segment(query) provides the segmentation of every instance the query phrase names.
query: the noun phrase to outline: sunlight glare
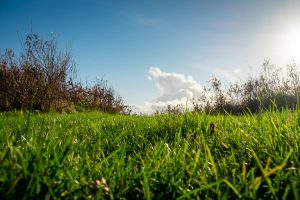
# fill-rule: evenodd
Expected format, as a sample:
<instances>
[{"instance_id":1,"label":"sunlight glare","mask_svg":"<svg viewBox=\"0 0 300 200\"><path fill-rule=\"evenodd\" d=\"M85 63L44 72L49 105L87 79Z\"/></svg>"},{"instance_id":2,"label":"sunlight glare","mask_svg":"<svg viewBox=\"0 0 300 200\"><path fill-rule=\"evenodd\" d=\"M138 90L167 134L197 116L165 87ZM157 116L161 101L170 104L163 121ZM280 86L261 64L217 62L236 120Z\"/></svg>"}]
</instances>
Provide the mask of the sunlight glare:
<instances>
[{"instance_id":1,"label":"sunlight glare","mask_svg":"<svg viewBox=\"0 0 300 200\"><path fill-rule=\"evenodd\" d=\"M300 59L300 28L298 27L293 27L284 34L283 42L284 50L285 54L290 58L295 59Z\"/></svg>"}]
</instances>

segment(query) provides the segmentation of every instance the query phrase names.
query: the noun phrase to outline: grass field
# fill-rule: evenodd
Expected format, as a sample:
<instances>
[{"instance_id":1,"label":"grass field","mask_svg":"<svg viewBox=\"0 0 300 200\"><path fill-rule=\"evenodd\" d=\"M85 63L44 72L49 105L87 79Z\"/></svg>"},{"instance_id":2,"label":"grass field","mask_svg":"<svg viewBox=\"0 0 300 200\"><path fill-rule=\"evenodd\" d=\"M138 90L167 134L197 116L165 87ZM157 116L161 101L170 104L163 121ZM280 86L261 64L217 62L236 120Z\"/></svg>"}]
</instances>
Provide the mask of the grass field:
<instances>
[{"instance_id":1,"label":"grass field","mask_svg":"<svg viewBox=\"0 0 300 200\"><path fill-rule=\"evenodd\" d=\"M204 114L194 115L189 113L180 115L140 116L128 116L103 114L94 112L70 114L32 114L17 112L0 113L0 199L54 199L58 198L73 199L196 199L300 199L300 112L280 111L273 111L259 114L238 116L224 115L211 116ZM216 126L213 134L210 126L211 122Z\"/></svg>"}]
</instances>

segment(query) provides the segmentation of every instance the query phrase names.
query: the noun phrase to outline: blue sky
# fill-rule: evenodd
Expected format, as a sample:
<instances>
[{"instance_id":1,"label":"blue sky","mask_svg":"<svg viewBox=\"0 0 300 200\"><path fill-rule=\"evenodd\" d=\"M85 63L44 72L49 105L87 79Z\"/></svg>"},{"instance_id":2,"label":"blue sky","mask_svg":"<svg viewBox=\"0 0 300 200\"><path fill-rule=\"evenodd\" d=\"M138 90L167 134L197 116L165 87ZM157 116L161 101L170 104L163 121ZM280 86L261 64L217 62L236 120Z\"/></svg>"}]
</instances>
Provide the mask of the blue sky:
<instances>
[{"instance_id":1,"label":"blue sky","mask_svg":"<svg viewBox=\"0 0 300 200\"><path fill-rule=\"evenodd\" d=\"M195 92L199 91L202 86L207 85L207 81L213 75L226 82L239 80L249 73L256 72L265 59L270 59L275 65L284 66L293 59L300 64L300 1L252 0L231 1L173 0L141 0L137 1L113 0L83 0L79 1L71 0L42 0L0 0L0 25L1 29L0 44L0 51L3 52L5 48L11 48L17 52L21 50L21 42L31 31L38 34L45 39L50 38L52 31L57 37L60 48L71 46L79 77L84 81L91 81L103 77L107 80L123 98L127 104L135 104L141 107L159 102L163 106L163 100L167 102L178 101L185 96L195 97Z\"/></svg>"}]
</instances>

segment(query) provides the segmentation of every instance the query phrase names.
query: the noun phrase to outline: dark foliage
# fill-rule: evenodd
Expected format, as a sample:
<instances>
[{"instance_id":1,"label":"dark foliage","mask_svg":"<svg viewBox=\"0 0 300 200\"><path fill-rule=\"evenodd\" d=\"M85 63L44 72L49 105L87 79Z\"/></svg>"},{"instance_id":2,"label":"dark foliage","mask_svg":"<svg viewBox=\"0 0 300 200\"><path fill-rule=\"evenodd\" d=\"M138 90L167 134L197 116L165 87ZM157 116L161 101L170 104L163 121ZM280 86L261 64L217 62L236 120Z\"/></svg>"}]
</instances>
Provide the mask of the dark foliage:
<instances>
[{"instance_id":1,"label":"dark foliage","mask_svg":"<svg viewBox=\"0 0 300 200\"><path fill-rule=\"evenodd\" d=\"M76 82L71 75L75 68L72 63L70 51L58 51L55 37L53 37L49 40L45 41L35 34L29 34L26 39L24 50L20 57L16 58L13 51L8 49L0 58L0 111L17 109L18 110L37 110L45 112L52 111L71 112L89 109L112 113L125 113L127 108L124 104L120 96L117 95L112 87L108 87L106 81L102 80L98 81L92 86L83 86L80 82Z\"/></svg>"}]
</instances>

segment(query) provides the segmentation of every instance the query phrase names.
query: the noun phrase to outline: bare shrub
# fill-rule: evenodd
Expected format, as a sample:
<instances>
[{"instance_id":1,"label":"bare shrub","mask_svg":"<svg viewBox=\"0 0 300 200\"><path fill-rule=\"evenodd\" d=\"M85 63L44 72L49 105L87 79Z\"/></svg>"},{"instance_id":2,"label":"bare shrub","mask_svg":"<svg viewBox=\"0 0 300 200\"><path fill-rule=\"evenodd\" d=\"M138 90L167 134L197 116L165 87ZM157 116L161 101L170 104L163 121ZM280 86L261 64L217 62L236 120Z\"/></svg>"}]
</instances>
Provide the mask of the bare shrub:
<instances>
[{"instance_id":1,"label":"bare shrub","mask_svg":"<svg viewBox=\"0 0 300 200\"><path fill-rule=\"evenodd\" d=\"M112 113L122 113L127 114L128 107L124 105L122 98L118 95L117 95L112 87L108 87L106 80L102 79L97 81L91 86L86 86L84 87L81 83L77 82L69 82L67 90L68 90L68 99L76 105L79 110L90 109L95 109L103 112Z\"/></svg>"},{"instance_id":2,"label":"bare shrub","mask_svg":"<svg viewBox=\"0 0 300 200\"><path fill-rule=\"evenodd\" d=\"M60 51L57 48L56 38L52 36L50 40L45 41L35 34L29 34L26 39L24 51L17 60L12 50L7 50L0 58L0 110L6 110L19 109L28 110L33 109L47 112L53 110L64 112L71 112L76 111L76 108L81 108L78 110L91 109L96 109L104 112L117 113L125 113L126 108L120 96L117 95L112 87L108 87L106 81L102 80L98 81L93 85L89 87L83 87L81 83L74 81L74 77L70 74L76 70L72 62L70 50Z\"/></svg>"},{"instance_id":3,"label":"bare shrub","mask_svg":"<svg viewBox=\"0 0 300 200\"><path fill-rule=\"evenodd\" d=\"M250 111L254 113L265 109L274 108L278 109L287 108L293 109L297 107L298 98L300 94L300 74L298 66L293 62L287 66L287 74L283 76L283 69L276 66L266 59L262 66L262 70L257 77L249 76L244 82L230 84L228 88L223 88L221 82L217 79L211 80L211 85L208 91L212 90L214 95L212 99L203 106L200 105L201 100L194 101L194 112L204 112L215 113L226 112L234 114L238 114Z\"/></svg>"},{"instance_id":4,"label":"bare shrub","mask_svg":"<svg viewBox=\"0 0 300 200\"><path fill-rule=\"evenodd\" d=\"M64 89L68 72L71 67L70 60L70 52L58 52L56 46L56 42L54 38L48 41L44 41L34 34L29 34L26 39L24 51L21 55L19 59L15 59L12 50L7 50L5 54L1 58L1 70L5 75L0 79L2 87L1 90L1 109L4 110L16 108L17 109L31 109L29 108L45 111L49 111L56 100L57 102L64 98L65 93Z\"/></svg>"}]
</instances>

